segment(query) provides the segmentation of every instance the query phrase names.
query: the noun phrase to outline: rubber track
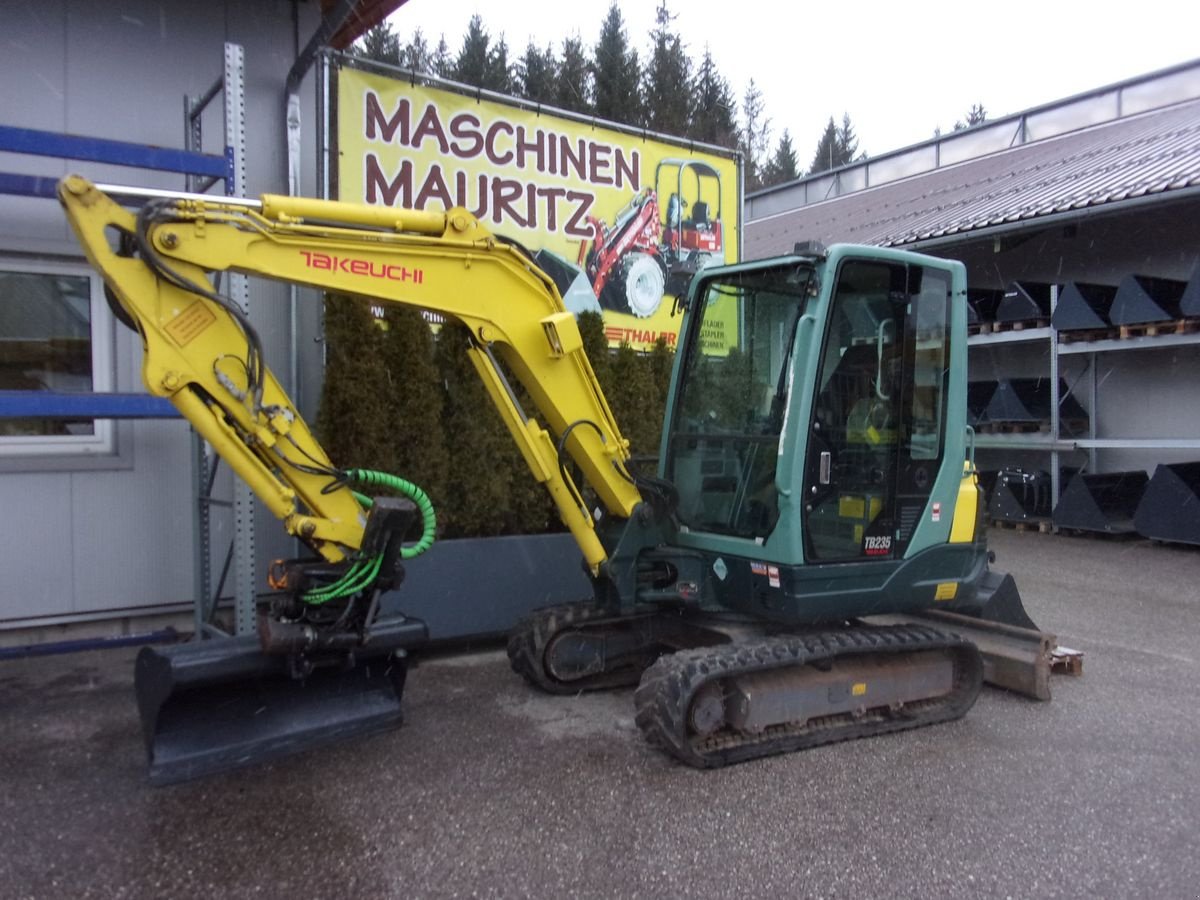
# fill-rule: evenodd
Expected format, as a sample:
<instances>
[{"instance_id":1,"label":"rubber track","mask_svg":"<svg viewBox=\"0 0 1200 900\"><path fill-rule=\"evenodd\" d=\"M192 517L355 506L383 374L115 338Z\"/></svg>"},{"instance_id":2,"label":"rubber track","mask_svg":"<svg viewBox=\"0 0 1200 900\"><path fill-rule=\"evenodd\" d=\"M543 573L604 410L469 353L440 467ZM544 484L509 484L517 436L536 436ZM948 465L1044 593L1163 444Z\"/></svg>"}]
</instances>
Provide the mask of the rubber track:
<instances>
[{"instance_id":1,"label":"rubber track","mask_svg":"<svg viewBox=\"0 0 1200 900\"><path fill-rule=\"evenodd\" d=\"M584 691L636 685L641 674L640 670L628 668L567 682L559 680L546 671L544 663L545 650L551 639L560 632L586 623L591 624L612 618L611 613L592 604L574 603L548 607L538 610L519 622L508 638L507 653L512 669L535 687L552 694L569 695Z\"/></svg>"},{"instance_id":2,"label":"rubber track","mask_svg":"<svg viewBox=\"0 0 1200 900\"><path fill-rule=\"evenodd\" d=\"M690 766L708 768L847 740L906 730L962 717L976 701L982 682L982 659L973 644L956 636L923 626L902 625L886 627L861 627L796 636L774 637L685 651L663 656L646 670L635 693L636 722L649 743ZM953 691L945 697L906 705L900 712L868 711L864 716L833 715L797 725L774 725L760 734L741 735L728 729L703 738L688 734L688 714L692 699L701 687L712 680L780 668L806 665L846 655L884 654L958 648Z\"/></svg>"}]
</instances>

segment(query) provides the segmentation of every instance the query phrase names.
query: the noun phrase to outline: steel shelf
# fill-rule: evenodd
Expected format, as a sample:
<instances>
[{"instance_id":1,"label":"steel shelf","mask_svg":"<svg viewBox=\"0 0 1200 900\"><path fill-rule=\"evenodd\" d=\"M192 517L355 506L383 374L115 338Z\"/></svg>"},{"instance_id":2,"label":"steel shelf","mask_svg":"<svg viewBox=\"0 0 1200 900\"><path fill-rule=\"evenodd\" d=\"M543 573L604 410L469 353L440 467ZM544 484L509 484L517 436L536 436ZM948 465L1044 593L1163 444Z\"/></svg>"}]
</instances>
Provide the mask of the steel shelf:
<instances>
[{"instance_id":1,"label":"steel shelf","mask_svg":"<svg viewBox=\"0 0 1200 900\"><path fill-rule=\"evenodd\" d=\"M1192 333L1105 339L1094 341L1082 341L1066 343L1059 342L1058 353L1064 355L1145 349L1153 349L1200 345L1200 333Z\"/></svg>"},{"instance_id":2,"label":"steel shelf","mask_svg":"<svg viewBox=\"0 0 1200 900\"><path fill-rule=\"evenodd\" d=\"M1014 343L1030 343L1050 340L1052 335L1051 326L1041 327L973 335L968 337L968 346L983 346L995 344Z\"/></svg>"},{"instance_id":3,"label":"steel shelf","mask_svg":"<svg viewBox=\"0 0 1200 900\"><path fill-rule=\"evenodd\" d=\"M1076 449L1081 442L1074 439L1055 439L1051 434L1016 433L1012 434L975 434L975 445L977 449L994 449L1056 451L1064 452Z\"/></svg>"}]
</instances>

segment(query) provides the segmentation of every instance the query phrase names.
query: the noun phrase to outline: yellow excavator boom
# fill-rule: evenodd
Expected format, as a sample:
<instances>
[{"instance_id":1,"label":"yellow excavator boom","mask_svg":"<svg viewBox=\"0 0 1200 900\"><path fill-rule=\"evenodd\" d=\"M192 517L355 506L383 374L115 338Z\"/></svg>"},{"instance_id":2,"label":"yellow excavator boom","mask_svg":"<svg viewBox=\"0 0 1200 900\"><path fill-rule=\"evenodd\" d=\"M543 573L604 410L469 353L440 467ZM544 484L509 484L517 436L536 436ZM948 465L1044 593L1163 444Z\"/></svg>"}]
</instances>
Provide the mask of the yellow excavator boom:
<instances>
[{"instance_id":1,"label":"yellow excavator boom","mask_svg":"<svg viewBox=\"0 0 1200 900\"><path fill-rule=\"evenodd\" d=\"M436 312L465 325L471 334L468 355L536 480L545 485L594 573L606 559L589 510L563 464L564 452L574 461L608 513L628 518L642 498L625 467L629 452L586 356L573 315L565 309L556 287L519 246L494 236L463 208L442 213L266 195L259 202L193 195L148 201L136 216L87 179L70 175L59 184L59 197L83 250L145 342L143 379L149 392L168 398L287 528L330 562L341 562L362 544L366 512L349 488L331 476L335 469L287 395L262 362L254 331L243 311L217 293L209 273L234 271ZM542 420L521 408L508 376L521 384Z\"/></svg>"}]
</instances>

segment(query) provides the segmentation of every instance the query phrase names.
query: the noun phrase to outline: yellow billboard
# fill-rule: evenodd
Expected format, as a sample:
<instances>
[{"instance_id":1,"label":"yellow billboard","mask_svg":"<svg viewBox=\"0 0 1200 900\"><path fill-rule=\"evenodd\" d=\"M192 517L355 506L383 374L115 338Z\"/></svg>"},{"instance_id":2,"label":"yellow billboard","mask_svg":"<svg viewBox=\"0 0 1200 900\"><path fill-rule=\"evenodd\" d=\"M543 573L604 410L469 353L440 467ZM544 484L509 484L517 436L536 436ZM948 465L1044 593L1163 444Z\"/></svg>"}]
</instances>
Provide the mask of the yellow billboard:
<instances>
[{"instance_id":1,"label":"yellow billboard","mask_svg":"<svg viewBox=\"0 0 1200 900\"><path fill-rule=\"evenodd\" d=\"M414 79L341 66L336 75L336 193L337 199L416 209L466 208L495 233L520 241L558 285L569 310L602 312L610 344L626 343L648 350L660 336L674 347L681 320L674 312L674 296L684 292L696 270L739 259L740 182L737 158L713 148L699 149L593 122L434 86Z\"/></svg>"}]
</instances>

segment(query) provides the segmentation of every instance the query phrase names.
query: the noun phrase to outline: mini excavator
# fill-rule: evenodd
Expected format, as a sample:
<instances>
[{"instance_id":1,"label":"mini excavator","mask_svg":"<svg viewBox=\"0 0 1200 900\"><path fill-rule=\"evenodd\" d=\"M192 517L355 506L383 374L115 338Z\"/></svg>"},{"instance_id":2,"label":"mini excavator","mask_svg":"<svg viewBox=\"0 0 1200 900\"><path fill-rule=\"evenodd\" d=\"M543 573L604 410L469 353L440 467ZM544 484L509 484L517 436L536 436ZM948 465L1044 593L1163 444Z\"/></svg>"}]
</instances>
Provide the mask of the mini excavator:
<instances>
[{"instance_id":1,"label":"mini excavator","mask_svg":"<svg viewBox=\"0 0 1200 900\"><path fill-rule=\"evenodd\" d=\"M655 473L636 468L556 286L521 245L491 233L464 209L430 212L269 195L253 200L180 194L140 198L135 212L116 202L120 191L70 175L59 184L59 198L90 262L102 275L116 317L142 335L145 387L170 401L313 557L285 564L258 610L259 634L246 639L208 640L142 651L134 676L154 781L176 781L397 724L408 655L428 640L424 622L381 611L380 594L401 584L404 561L429 546L436 529L432 504L419 488L395 476L334 466L264 363L259 338L244 311L217 291L218 273L239 272L436 312L467 327L466 353L529 467L578 544L595 590L590 598L533 612L508 637L510 665L532 685L555 694L633 685L636 723L649 743L688 765L702 768L956 719L973 706L987 668L974 630L1032 628L1012 578L991 569L966 407L966 282L961 263L892 249L807 243L786 256L700 270L680 304L684 314ZM381 485L401 497L369 497ZM952 614L930 625L926 610Z\"/></svg>"}]
</instances>

